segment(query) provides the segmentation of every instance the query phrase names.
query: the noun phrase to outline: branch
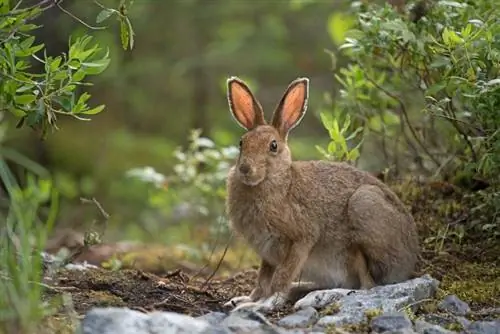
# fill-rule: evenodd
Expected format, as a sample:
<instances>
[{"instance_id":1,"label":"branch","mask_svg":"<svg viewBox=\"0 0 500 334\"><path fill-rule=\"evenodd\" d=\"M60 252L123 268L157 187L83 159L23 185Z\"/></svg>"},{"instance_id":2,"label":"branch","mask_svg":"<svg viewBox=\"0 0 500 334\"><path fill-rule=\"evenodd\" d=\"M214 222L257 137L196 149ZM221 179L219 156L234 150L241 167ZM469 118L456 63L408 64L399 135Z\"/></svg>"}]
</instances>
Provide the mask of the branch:
<instances>
[{"instance_id":1,"label":"branch","mask_svg":"<svg viewBox=\"0 0 500 334\"><path fill-rule=\"evenodd\" d=\"M426 154L432 160L436 166L440 166L440 162L432 155L422 141L421 141L411 123L404 103L401 98L394 94L389 91L378 84L372 79L366 75L367 80L373 84L377 88L383 92L388 96L393 99L399 104L401 112L415 140Z\"/></svg>"}]
</instances>

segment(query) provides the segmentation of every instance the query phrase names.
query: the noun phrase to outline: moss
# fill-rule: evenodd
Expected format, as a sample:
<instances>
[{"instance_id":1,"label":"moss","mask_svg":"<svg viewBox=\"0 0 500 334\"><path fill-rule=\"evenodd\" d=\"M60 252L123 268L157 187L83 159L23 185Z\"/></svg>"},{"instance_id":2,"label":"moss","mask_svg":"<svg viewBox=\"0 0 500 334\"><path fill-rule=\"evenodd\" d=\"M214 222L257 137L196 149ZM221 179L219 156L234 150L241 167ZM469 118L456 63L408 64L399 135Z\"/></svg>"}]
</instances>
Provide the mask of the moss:
<instances>
[{"instance_id":1,"label":"moss","mask_svg":"<svg viewBox=\"0 0 500 334\"><path fill-rule=\"evenodd\" d=\"M368 323L374 318L382 314L383 312L384 311L380 308L375 308L373 309L369 309L365 311L365 315Z\"/></svg>"},{"instance_id":2,"label":"moss","mask_svg":"<svg viewBox=\"0 0 500 334\"><path fill-rule=\"evenodd\" d=\"M122 306L126 306L126 304L121 298L110 293L105 291L90 291L86 293L85 292L85 296L89 302L96 306L104 307L111 306L115 306L119 307Z\"/></svg>"},{"instance_id":3,"label":"moss","mask_svg":"<svg viewBox=\"0 0 500 334\"><path fill-rule=\"evenodd\" d=\"M452 331L460 332L464 330L464 327L459 323L452 323L445 325L445 328Z\"/></svg>"},{"instance_id":4,"label":"moss","mask_svg":"<svg viewBox=\"0 0 500 334\"><path fill-rule=\"evenodd\" d=\"M333 303L329 305L319 312L321 317L331 315L333 315L339 312L340 308L340 305L337 303Z\"/></svg>"}]
</instances>

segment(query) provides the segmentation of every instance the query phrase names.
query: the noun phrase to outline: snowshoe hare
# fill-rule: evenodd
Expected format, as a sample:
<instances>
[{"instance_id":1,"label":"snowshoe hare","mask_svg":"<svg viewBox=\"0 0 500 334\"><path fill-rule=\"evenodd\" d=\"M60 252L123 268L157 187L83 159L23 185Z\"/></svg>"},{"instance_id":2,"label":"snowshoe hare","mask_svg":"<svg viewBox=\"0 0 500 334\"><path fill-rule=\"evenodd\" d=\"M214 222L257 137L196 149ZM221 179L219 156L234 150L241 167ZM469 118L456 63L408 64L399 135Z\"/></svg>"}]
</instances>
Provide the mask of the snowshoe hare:
<instances>
[{"instance_id":1,"label":"snowshoe hare","mask_svg":"<svg viewBox=\"0 0 500 334\"><path fill-rule=\"evenodd\" d=\"M262 108L247 85L237 77L230 77L227 82L227 96L231 113L239 125L248 131L240 139L240 153L236 163L230 170L227 181L227 212L233 229L244 238L260 257L261 261L256 286L249 296L236 297L225 305L234 306L247 302L261 303L273 296L280 295L290 299L294 289L298 287L294 280L308 281L307 292L319 289L343 288L348 289L368 289L374 286L400 282L411 278L419 252L419 245L415 222L398 197L382 182L375 177L346 163L323 161L293 161L287 142L288 132L298 124L306 112L309 92L309 78L298 78L289 85L276 108L270 123L266 122Z\"/></svg>"}]
</instances>

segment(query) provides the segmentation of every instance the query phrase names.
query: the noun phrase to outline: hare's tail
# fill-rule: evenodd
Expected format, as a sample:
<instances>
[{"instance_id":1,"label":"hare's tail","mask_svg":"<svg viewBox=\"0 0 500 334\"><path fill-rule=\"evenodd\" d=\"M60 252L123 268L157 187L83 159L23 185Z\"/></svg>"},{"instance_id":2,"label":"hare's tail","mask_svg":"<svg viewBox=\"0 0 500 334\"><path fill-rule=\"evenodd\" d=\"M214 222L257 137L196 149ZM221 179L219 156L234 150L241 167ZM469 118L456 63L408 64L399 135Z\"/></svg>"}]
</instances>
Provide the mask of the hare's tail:
<instances>
[{"instance_id":1,"label":"hare's tail","mask_svg":"<svg viewBox=\"0 0 500 334\"><path fill-rule=\"evenodd\" d=\"M390 187L381 181L376 185L378 185L383 192L386 197L399 211L407 216L409 220L413 222L414 221L413 217L408 209L404 204L400 198L390 189Z\"/></svg>"}]
</instances>

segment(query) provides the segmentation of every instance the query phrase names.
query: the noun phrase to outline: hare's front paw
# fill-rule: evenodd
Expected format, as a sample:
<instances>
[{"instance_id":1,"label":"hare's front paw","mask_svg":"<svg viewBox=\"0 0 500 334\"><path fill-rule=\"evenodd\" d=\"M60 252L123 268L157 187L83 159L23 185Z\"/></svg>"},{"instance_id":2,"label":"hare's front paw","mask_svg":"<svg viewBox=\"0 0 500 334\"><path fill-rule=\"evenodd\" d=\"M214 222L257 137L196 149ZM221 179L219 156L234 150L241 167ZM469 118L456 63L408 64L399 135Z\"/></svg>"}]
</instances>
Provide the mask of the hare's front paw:
<instances>
[{"instance_id":1,"label":"hare's front paw","mask_svg":"<svg viewBox=\"0 0 500 334\"><path fill-rule=\"evenodd\" d=\"M233 312L244 309L251 309L255 311L259 311L264 313L268 313L278 309L284 306L287 300L286 293L278 292L267 298L262 298L255 302L245 302L240 304L235 308L231 311Z\"/></svg>"},{"instance_id":2,"label":"hare's front paw","mask_svg":"<svg viewBox=\"0 0 500 334\"><path fill-rule=\"evenodd\" d=\"M233 308L240 304L248 303L252 302L252 298L249 296L239 296L231 299L223 305L226 308Z\"/></svg>"}]
</instances>

